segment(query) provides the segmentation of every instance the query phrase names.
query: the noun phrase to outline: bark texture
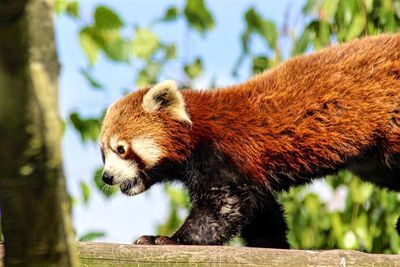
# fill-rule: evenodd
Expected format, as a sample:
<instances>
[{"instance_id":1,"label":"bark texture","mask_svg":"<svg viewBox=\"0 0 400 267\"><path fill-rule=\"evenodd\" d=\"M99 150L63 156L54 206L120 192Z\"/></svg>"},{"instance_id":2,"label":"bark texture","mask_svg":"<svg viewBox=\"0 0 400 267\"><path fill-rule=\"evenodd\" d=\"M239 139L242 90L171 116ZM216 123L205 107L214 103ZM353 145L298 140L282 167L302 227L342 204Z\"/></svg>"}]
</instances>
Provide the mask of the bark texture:
<instances>
[{"instance_id":1,"label":"bark texture","mask_svg":"<svg viewBox=\"0 0 400 267\"><path fill-rule=\"evenodd\" d=\"M267 249L259 248L239 248L223 246L148 246L99 243L80 243L78 247L80 260L84 266L286 266L290 267L313 266L359 267L370 266L378 266L382 267L391 266L400 266L400 255L369 254L356 251L344 250L330 250L322 251L300 250ZM1 246L0 248L0 260L1 258Z\"/></svg>"},{"instance_id":2,"label":"bark texture","mask_svg":"<svg viewBox=\"0 0 400 267\"><path fill-rule=\"evenodd\" d=\"M61 162L61 125L58 112L57 87L59 68L54 42L53 15L53 2L49 0L40 0L18 1L5 0L0 2L0 181L0 197L2 228L5 239L5 265L10 266L77 266L73 234L70 217L70 206L66 191Z\"/></svg>"}]
</instances>

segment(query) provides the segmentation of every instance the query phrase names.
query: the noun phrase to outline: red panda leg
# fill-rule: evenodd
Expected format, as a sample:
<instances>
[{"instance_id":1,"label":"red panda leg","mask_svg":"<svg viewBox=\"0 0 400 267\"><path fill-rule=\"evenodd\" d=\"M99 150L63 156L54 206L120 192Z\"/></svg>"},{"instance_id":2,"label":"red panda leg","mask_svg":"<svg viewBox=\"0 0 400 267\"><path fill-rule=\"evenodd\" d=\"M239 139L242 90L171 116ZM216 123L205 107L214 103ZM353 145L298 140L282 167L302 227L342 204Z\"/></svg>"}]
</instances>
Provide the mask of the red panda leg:
<instances>
[{"instance_id":1,"label":"red panda leg","mask_svg":"<svg viewBox=\"0 0 400 267\"><path fill-rule=\"evenodd\" d=\"M201 207L193 207L188 217L180 228L172 237L158 236L141 236L134 244L143 245L176 245L180 244L193 245L222 245L229 240L240 231L240 224L243 219L226 222L224 219L218 218L217 214Z\"/></svg>"},{"instance_id":2,"label":"red panda leg","mask_svg":"<svg viewBox=\"0 0 400 267\"><path fill-rule=\"evenodd\" d=\"M400 216L397 221L396 228L398 234L400 235Z\"/></svg>"},{"instance_id":3,"label":"red panda leg","mask_svg":"<svg viewBox=\"0 0 400 267\"><path fill-rule=\"evenodd\" d=\"M252 191L251 186L232 187L227 186L214 189L194 197L193 207L189 215L181 227L172 237L146 236L139 238L136 244L162 245L184 244L197 245L222 245L227 242L234 236L240 234L244 239L248 246L259 247L284 248L290 248L286 238L287 227L280 204L275 200L274 196L267 192L261 193Z\"/></svg>"},{"instance_id":4,"label":"red panda leg","mask_svg":"<svg viewBox=\"0 0 400 267\"><path fill-rule=\"evenodd\" d=\"M240 231L241 224L244 219L240 214L233 215L234 218L221 218L214 212L206 211L202 208L196 207L192 209L192 210L189 216L182 226L171 238L181 244L202 245L222 245L230 240L233 236L237 235Z\"/></svg>"},{"instance_id":5,"label":"red panda leg","mask_svg":"<svg viewBox=\"0 0 400 267\"><path fill-rule=\"evenodd\" d=\"M249 224L245 226L241 233L241 236L244 240L247 246L252 247L279 248L284 249L289 249L290 247L286 236L288 228L284 216L283 210L281 206L271 194L265 201L263 205L250 220Z\"/></svg>"},{"instance_id":6,"label":"red panda leg","mask_svg":"<svg viewBox=\"0 0 400 267\"><path fill-rule=\"evenodd\" d=\"M233 237L239 234L243 226L247 224L248 220L252 215L255 209L254 195L251 194L245 185L240 189L227 186L222 188L216 188L204 193L200 196L195 197L190 214L181 227L171 238L183 244L206 245L222 245L227 242Z\"/></svg>"},{"instance_id":7,"label":"red panda leg","mask_svg":"<svg viewBox=\"0 0 400 267\"><path fill-rule=\"evenodd\" d=\"M351 172L358 176L363 180L370 182L380 187L386 188L390 190L400 192L400 154L384 159L376 155L368 158L369 159L362 159L359 163L355 163L351 164L348 168Z\"/></svg>"},{"instance_id":8,"label":"red panda leg","mask_svg":"<svg viewBox=\"0 0 400 267\"><path fill-rule=\"evenodd\" d=\"M247 224L252 215L255 210L255 197L245 185L239 189L236 187L225 186L220 188L214 188L204 192L199 192L194 196L192 196L192 210L181 227L171 238L165 237L156 237L146 236L139 238L136 244L151 244L155 245L172 244L203 245L222 245L227 242L233 237L241 232L243 226Z\"/></svg>"}]
</instances>

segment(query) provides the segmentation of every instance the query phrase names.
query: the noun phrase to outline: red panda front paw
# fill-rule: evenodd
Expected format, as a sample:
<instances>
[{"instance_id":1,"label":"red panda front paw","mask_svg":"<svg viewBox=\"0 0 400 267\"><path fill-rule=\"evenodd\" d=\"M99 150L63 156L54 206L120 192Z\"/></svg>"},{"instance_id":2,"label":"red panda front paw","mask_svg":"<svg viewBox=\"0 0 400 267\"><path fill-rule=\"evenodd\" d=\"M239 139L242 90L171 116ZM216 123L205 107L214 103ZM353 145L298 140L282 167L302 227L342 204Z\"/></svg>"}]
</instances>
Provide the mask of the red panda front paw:
<instances>
[{"instance_id":1,"label":"red panda front paw","mask_svg":"<svg viewBox=\"0 0 400 267\"><path fill-rule=\"evenodd\" d=\"M154 236L142 236L138 238L134 243L134 244L141 245L154 245L155 243L155 241L156 237Z\"/></svg>"},{"instance_id":2,"label":"red panda front paw","mask_svg":"<svg viewBox=\"0 0 400 267\"><path fill-rule=\"evenodd\" d=\"M142 236L134 242L134 244L141 245L177 245L178 243L169 237L163 236Z\"/></svg>"}]
</instances>

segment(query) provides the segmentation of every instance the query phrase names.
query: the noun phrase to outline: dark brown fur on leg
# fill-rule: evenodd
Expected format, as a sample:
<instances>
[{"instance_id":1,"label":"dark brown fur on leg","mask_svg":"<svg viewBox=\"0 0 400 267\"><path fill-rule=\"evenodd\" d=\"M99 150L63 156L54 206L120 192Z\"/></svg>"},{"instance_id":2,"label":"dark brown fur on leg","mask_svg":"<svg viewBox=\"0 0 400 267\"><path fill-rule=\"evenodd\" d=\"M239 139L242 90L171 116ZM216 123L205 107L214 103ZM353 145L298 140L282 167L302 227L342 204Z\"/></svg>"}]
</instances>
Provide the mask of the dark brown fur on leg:
<instances>
[{"instance_id":1,"label":"dark brown fur on leg","mask_svg":"<svg viewBox=\"0 0 400 267\"><path fill-rule=\"evenodd\" d=\"M246 245L252 247L280 248L285 249L289 249L290 247L286 237L288 229L284 216L283 210L281 206L271 194L264 200L265 205L250 219L250 223L242 230L241 236L244 240Z\"/></svg>"}]
</instances>

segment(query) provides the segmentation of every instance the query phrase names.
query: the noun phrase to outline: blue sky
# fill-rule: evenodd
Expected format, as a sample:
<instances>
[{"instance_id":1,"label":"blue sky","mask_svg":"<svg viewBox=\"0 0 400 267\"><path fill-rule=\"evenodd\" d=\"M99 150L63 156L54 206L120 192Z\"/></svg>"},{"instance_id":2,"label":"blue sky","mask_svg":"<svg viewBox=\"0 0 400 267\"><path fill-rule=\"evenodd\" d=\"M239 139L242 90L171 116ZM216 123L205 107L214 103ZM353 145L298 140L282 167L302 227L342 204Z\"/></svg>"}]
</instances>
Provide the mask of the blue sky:
<instances>
[{"instance_id":1,"label":"blue sky","mask_svg":"<svg viewBox=\"0 0 400 267\"><path fill-rule=\"evenodd\" d=\"M61 115L65 118L73 111L78 111L87 116L98 115L103 109L122 95L121 87L135 89L135 61L132 66L112 63L101 56L92 73L108 90L98 92L90 87L79 72L80 68L87 66L87 62L79 46L78 33L81 26L91 22L94 8L100 4L105 4L115 10L128 25L148 26L155 19L161 16L167 7L174 4L182 6L185 1L127 0L102 1L86 0L80 2L81 20L74 20L66 16L56 17L56 37L59 59L62 67L59 82ZM185 57L181 57L164 72L160 78L181 80L178 70L182 60L199 55L205 59L205 74L195 82L195 87L205 87L212 77L216 77L218 85L222 86L241 81L248 77L248 64L242 68L238 79L233 79L230 74L235 61L240 51L240 34L244 28L243 13L250 6L254 6L267 18L281 25L285 13L289 7L294 20L298 15L303 1L290 0L250 1L228 0L206 1L213 13L216 23L215 29L204 38L194 34L187 35L183 22L157 26L152 28L163 41L177 42L179 51L185 50ZM103 241L129 243L142 234L154 234L156 224L166 219L168 199L163 194L160 186L155 186L146 193L132 198L119 194L111 199L106 199L94 189L89 205L85 206L81 203L74 208L73 215L74 223L78 236L91 230L105 231L107 236ZM67 179L68 191L79 200L81 195L79 184L82 179L95 188L92 177L94 169L102 165L98 144L82 144L76 132L68 126L63 141L64 169ZM288 42L282 41L280 45L283 51L287 51ZM264 47L256 42L256 50L263 51ZM189 49L182 44L189 45Z\"/></svg>"}]
</instances>

